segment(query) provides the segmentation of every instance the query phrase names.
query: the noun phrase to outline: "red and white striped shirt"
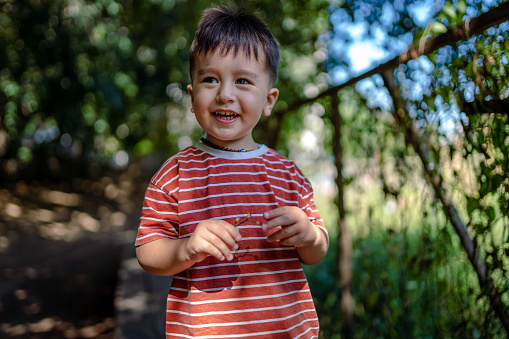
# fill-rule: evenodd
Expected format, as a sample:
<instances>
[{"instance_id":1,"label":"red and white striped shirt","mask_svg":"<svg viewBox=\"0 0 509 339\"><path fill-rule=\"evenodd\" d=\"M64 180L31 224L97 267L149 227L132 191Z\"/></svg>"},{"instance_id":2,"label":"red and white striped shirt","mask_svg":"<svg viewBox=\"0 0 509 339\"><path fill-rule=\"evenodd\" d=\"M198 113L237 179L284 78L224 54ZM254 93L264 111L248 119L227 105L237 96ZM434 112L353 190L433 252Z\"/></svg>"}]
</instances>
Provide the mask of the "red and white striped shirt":
<instances>
[{"instance_id":1,"label":"red and white striped shirt","mask_svg":"<svg viewBox=\"0 0 509 339\"><path fill-rule=\"evenodd\" d=\"M313 224L325 231L322 220L313 201L313 193L311 185L294 163L263 145L255 151L240 153L220 151L199 143L180 152L168 160L153 177L147 190L136 241L136 247L161 238L177 239L190 237L199 221L207 219L220 219L235 224L236 217L244 220L249 213L251 220L238 227L242 236L232 261L219 261L211 256L173 277L167 301L166 338L318 338L319 325L311 294L295 247L284 247L277 242L268 243L267 235L256 222L263 223L263 212L282 206L297 206L306 212Z\"/></svg>"}]
</instances>

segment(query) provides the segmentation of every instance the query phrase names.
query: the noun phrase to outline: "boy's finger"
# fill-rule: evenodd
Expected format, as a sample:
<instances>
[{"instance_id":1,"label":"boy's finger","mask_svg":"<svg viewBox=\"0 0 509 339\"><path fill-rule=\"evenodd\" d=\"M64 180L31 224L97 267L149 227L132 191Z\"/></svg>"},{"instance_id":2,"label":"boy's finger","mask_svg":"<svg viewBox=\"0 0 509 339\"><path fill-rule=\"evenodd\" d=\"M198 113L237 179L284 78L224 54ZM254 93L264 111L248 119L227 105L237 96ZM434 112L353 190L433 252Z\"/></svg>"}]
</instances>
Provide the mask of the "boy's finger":
<instances>
[{"instance_id":1,"label":"boy's finger","mask_svg":"<svg viewBox=\"0 0 509 339\"><path fill-rule=\"evenodd\" d=\"M230 224L227 224L230 226L225 229L229 232L229 233L233 240L234 239L235 241L239 241L243 238L242 237L238 228Z\"/></svg>"},{"instance_id":2,"label":"boy's finger","mask_svg":"<svg viewBox=\"0 0 509 339\"><path fill-rule=\"evenodd\" d=\"M212 246L211 246L207 252L210 255L214 257L218 260L222 261L226 259L224 258L227 258L220 250Z\"/></svg>"},{"instance_id":3,"label":"boy's finger","mask_svg":"<svg viewBox=\"0 0 509 339\"><path fill-rule=\"evenodd\" d=\"M262 225L262 229L266 231L275 228L279 226L287 226L291 225L296 222L295 221L294 217L290 214L285 214L276 217L267 221L267 222Z\"/></svg>"},{"instance_id":4,"label":"boy's finger","mask_svg":"<svg viewBox=\"0 0 509 339\"><path fill-rule=\"evenodd\" d=\"M234 245L236 241L238 241L242 238L238 229L225 221L217 220L215 225L210 228L210 231L227 243L230 247Z\"/></svg>"},{"instance_id":5,"label":"boy's finger","mask_svg":"<svg viewBox=\"0 0 509 339\"><path fill-rule=\"evenodd\" d=\"M293 231L290 226L289 228L284 228L268 236L267 239L269 242L273 242L278 240L280 241L291 238L294 235Z\"/></svg>"},{"instance_id":6,"label":"boy's finger","mask_svg":"<svg viewBox=\"0 0 509 339\"><path fill-rule=\"evenodd\" d=\"M288 206L284 206L272 210L266 211L263 215L263 216L266 220L270 220L282 215L289 213L288 212Z\"/></svg>"},{"instance_id":7,"label":"boy's finger","mask_svg":"<svg viewBox=\"0 0 509 339\"><path fill-rule=\"evenodd\" d=\"M219 220L217 224L221 226L213 232L217 238L215 242L214 242L220 250L223 255L223 258L219 260L224 260L225 258L229 261L233 259L233 255L231 254L231 250L236 250L238 247L237 241L240 241L242 238L240 234L239 229L235 227L231 224L225 221Z\"/></svg>"},{"instance_id":8,"label":"boy's finger","mask_svg":"<svg viewBox=\"0 0 509 339\"><path fill-rule=\"evenodd\" d=\"M233 240L233 244L231 245L226 242L221 238L214 234L212 234L207 240L207 245L205 251L209 254L213 256L217 259L222 261L226 259L230 261L233 259L233 255L231 254L230 247L234 248L236 244Z\"/></svg>"}]
</instances>

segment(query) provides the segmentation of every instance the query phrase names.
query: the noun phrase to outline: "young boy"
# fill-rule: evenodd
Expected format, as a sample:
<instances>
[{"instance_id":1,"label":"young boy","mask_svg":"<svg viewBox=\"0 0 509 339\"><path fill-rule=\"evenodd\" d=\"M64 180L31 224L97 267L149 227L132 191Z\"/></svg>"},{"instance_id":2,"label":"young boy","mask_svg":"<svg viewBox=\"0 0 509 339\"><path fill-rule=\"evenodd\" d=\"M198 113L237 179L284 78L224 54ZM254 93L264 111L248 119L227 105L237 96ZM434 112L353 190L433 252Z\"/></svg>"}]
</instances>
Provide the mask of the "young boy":
<instances>
[{"instance_id":1,"label":"young boy","mask_svg":"<svg viewBox=\"0 0 509 339\"><path fill-rule=\"evenodd\" d=\"M328 249L328 235L314 203L311 185L294 163L253 140L252 131L262 114L269 116L278 96L278 90L274 87L280 55L278 43L264 22L256 16L241 9L235 10L225 6L205 10L192 44L190 54L191 85L187 87L192 100L192 111L207 135L199 144L185 149L169 159L153 177L147 190L136 243L138 261L147 272L162 275L174 275L167 301L166 338L318 338L318 321L313 302L301 264L315 264L323 258Z\"/></svg>"}]
</instances>

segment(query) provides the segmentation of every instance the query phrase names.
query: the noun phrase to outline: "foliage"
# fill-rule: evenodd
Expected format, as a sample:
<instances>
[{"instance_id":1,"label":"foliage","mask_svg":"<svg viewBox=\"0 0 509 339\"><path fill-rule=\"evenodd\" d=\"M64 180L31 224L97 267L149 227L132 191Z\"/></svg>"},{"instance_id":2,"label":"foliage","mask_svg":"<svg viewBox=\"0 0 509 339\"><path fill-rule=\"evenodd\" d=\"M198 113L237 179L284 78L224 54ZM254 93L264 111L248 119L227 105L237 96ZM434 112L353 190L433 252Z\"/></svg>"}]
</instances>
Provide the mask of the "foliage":
<instances>
[{"instance_id":1,"label":"foliage","mask_svg":"<svg viewBox=\"0 0 509 339\"><path fill-rule=\"evenodd\" d=\"M475 273L471 269L458 240L450 235L446 225L445 217L433 199L433 194L426 186L421 168L414 154L405 150L401 134L394 134L391 116L380 111L368 109L362 97L350 88L339 92L341 116L344 124L342 145L348 161L345 165L345 195L348 213L347 222L353 238L352 273L353 277L352 286L355 303L355 333L358 338L441 337L472 337L489 335L501 337L499 325L490 313L486 300L479 303L476 297L480 292L477 286ZM306 268L322 327L324 338L339 338L342 331L341 316L339 312L340 292L336 286L336 278L335 257L336 253L332 250L321 264ZM331 249L335 249L335 238L331 231Z\"/></svg>"},{"instance_id":2,"label":"foliage","mask_svg":"<svg viewBox=\"0 0 509 339\"><path fill-rule=\"evenodd\" d=\"M188 50L202 10L211 5L209 1L147 1L143 2L108 0L97 0L84 2L32 0L25 4L18 1L4 1L0 8L0 40L3 47L0 62L0 156L3 160L1 170L11 178L27 176L60 177L71 173L80 175L99 174L102 168L111 167L123 168L137 157L156 154L164 158L191 144L199 137L200 131L188 111L189 99L185 88L189 82ZM326 59L326 52L318 38L328 28L328 20L325 10L326 0L308 1L304 7L289 1L277 2L259 1L258 7L282 46L282 59L278 86L280 90L279 108L295 97L324 88L327 80L315 81L321 64ZM262 128L261 142L269 135Z\"/></svg>"},{"instance_id":3,"label":"foliage","mask_svg":"<svg viewBox=\"0 0 509 339\"><path fill-rule=\"evenodd\" d=\"M457 44L441 48L429 56L408 64L398 72L401 86L405 88L409 110L425 133L430 162L441 172L448 185L458 192L455 201L468 227L469 233L476 241L488 264L488 274L493 277L495 285L506 302L509 295L509 273L507 269L509 242L507 228L509 224L509 189L508 155L509 136L507 108L509 107L507 77L509 69L507 55L508 21ZM437 17L445 24L454 25L465 18L465 13L474 11L461 1L453 5L447 5Z\"/></svg>"},{"instance_id":4,"label":"foliage","mask_svg":"<svg viewBox=\"0 0 509 339\"><path fill-rule=\"evenodd\" d=\"M354 236L353 275L353 293L356 299L355 328L356 338L455 338L478 337L503 338L504 334L490 310L487 303L477 298L479 291L475 286L476 277L472 270L466 269L469 264L458 244L453 244L447 230L439 227L432 218L423 222L421 228L400 230L387 229L385 226L371 222L369 236ZM339 309L339 292L333 279L325 273L327 265L333 265L333 254L329 254L321 269L308 268L311 286L319 314L324 338L340 338L341 329Z\"/></svg>"},{"instance_id":5,"label":"foliage","mask_svg":"<svg viewBox=\"0 0 509 339\"><path fill-rule=\"evenodd\" d=\"M332 1L330 8L330 19L332 27L327 36L327 43L329 54L327 67L333 84L340 84L374 66L374 61L383 61L396 56L406 49L418 24L415 17L415 12L424 4L420 1L410 0L386 1L382 0L368 1Z\"/></svg>"},{"instance_id":6,"label":"foliage","mask_svg":"<svg viewBox=\"0 0 509 339\"><path fill-rule=\"evenodd\" d=\"M86 168L96 163L103 165L112 159L120 166L126 165L125 149L142 155L152 151L154 139L164 146L169 144L164 135L155 136L150 134L156 126L165 125L162 104L169 101L178 106L184 95L173 90L183 78L185 34L179 40L172 36L185 29L171 24L178 15L171 10L173 2L165 2L165 6L151 2L141 5L111 1L73 2L63 1L31 1L27 6L13 0L2 5L2 45L6 46L0 67L2 92L0 103L5 110L2 116L2 157L7 160L3 169L12 176L20 166L29 167L36 163L43 169L47 167L54 172L65 172L60 166L60 161L70 159ZM155 40L156 32L168 38L164 43ZM137 16L145 19L146 23L135 20ZM169 74L175 79L171 84L168 80Z\"/></svg>"},{"instance_id":7,"label":"foliage","mask_svg":"<svg viewBox=\"0 0 509 339\"><path fill-rule=\"evenodd\" d=\"M348 160L345 166L345 197L348 211L347 224L352 233L353 242L352 269L352 288L355 301L355 333L357 338L441 338L482 337L503 338L504 333L487 300L482 297L477 279L457 237L451 234L444 215L425 181L420 162L413 152L405 149L401 133L395 134L391 116L375 109L368 109L364 99L350 87L338 93L343 124L343 148ZM339 338L342 331L340 308L340 292L337 287L335 261L336 239L332 233L331 253L317 266L305 267L318 311L324 338ZM329 224L335 224L334 220L329 220Z\"/></svg>"},{"instance_id":8,"label":"foliage","mask_svg":"<svg viewBox=\"0 0 509 339\"><path fill-rule=\"evenodd\" d=\"M364 163L358 167L366 169L345 179L353 185L361 182L369 168L380 164L380 183L385 196L385 207L395 200L398 215L402 215L400 204L410 203L416 213L412 216L422 220L411 225L402 223L402 229L394 229L402 221L388 216L378 222L371 217L377 206L371 206L365 215L363 204L370 204L365 195L354 203L356 216L363 219L356 222L348 219L351 230L358 230L359 224L368 226L369 237L354 237L354 287L356 302L356 333L362 337L504 337L504 331L494 314L474 272L455 236L451 238L446 227L448 223L435 204L411 204L405 193L420 191L410 183L413 175L423 175L412 152L401 147L401 140L386 140L380 125L392 123L378 112L379 122L370 124L360 109L349 110L356 119L348 119L348 109L340 111L344 122L343 144L350 157L345 165L355 159ZM487 261L490 274L507 304L507 224L507 143L508 138L507 119L507 22L466 41L442 48L431 54L401 65L396 73L410 113L423 135L429 169L437 171L454 194L454 200ZM407 17L408 31L412 32L414 42L418 43L487 10L497 4L462 0L452 3L448 2L424 26L409 22L413 16ZM336 26L333 12L331 16L334 31L329 36L332 55L331 76L341 82L341 66L349 63L345 55L347 39L337 39L344 21L353 22L356 11L362 12L377 5L360 3L351 10L337 9L343 18ZM326 338L341 332L340 315L333 312L339 308L338 292L334 284L324 290L331 291L327 298L317 291ZM385 96L376 76L358 85L356 89L365 96L368 107L379 107L382 112L388 109L384 100L371 100ZM379 18L367 15L367 26L363 31L368 36L380 26ZM364 129L356 139L355 127L357 120ZM345 194L347 201L352 199L352 193L347 187ZM365 156L375 158L364 161Z\"/></svg>"}]
</instances>

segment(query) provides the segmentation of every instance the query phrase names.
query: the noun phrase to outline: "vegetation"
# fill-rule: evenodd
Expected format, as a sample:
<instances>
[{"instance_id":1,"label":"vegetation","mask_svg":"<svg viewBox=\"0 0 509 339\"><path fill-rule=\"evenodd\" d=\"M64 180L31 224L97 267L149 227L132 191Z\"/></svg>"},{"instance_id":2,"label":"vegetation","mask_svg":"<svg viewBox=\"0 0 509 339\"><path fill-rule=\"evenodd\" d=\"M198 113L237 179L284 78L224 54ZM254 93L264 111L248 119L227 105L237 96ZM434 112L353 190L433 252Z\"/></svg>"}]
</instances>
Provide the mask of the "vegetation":
<instances>
[{"instance_id":1,"label":"vegetation","mask_svg":"<svg viewBox=\"0 0 509 339\"><path fill-rule=\"evenodd\" d=\"M508 24L500 15L509 5L504 1L461 0L438 2L425 22L416 13L425 9L420 1L259 1L257 6L283 47L278 85L281 94L273 116L262 120L256 139L295 159L314 183L317 193L316 199L331 232L332 249L321 264L305 268L315 297L324 338L454 338L459 337L492 338L508 336L509 274L509 137ZM84 2L32 0L26 3L8 0L0 3L0 182L28 182L45 179L65 182L77 177L96 181L112 169L123 172L134 164L143 163L148 174L168 156L197 141L201 133L188 110L189 99L184 87L189 83L187 53L201 11L211 3L206 1L141 1L93 0ZM348 52L352 43L361 39L372 41L384 52L379 61L383 68L360 81L361 71L355 71ZM350 274L339 266L338 253L350 253L344 235L351 238ZM353 305L345 304L345 288L352 295ZM334 168L341 156L340 172ZM345 320L352 311L352 324ZM334 172L340 175L334 186Z\"/></svg>"}]
</instances>

